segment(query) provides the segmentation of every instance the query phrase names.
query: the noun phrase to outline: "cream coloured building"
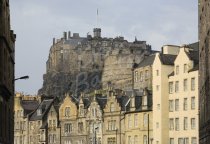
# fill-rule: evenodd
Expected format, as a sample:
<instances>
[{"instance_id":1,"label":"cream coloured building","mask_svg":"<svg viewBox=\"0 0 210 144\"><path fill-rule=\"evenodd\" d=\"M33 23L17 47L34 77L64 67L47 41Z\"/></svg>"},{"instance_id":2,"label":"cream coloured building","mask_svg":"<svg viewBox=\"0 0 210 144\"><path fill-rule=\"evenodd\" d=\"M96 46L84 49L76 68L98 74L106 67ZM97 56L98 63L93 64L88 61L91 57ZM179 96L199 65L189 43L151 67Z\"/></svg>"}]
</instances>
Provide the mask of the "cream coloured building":
<instances>
[{"instance_id":1,"label":"cream coloured building","mask_svg":"<svg viewBox=\"0 0 210 144\"><path fill-rule=\"evenodd\" d=\"M174 62L173 72L169 75L168 84L169 88L168 92L169 104L169 144L198 144L199 137L198 134L199 127L198 114L198 51L191 51L188 47L184 46L185 47L181 47L179 53Z\"/></svg>"},{"instance_id":2,"label":"cream coloured building","mask_svg":"<svg viewBox=\"0 0 210 144\"><path fill-rule=\"evenodd\" d=\"M168 45L163 47L161 53L156 54L153 66L153 112L154 144L186 144L192 142L194 143L195 139L198 139L195 133L198 132L197 126L198 124L197 118L198 114L198 101L197 92L198 86L196 82L197 72L198 68L196 64L198 63L197 55L197 48L194 48L194 44L182 47ZM194 89L193 93L190 89L190 84L191 80L194 81ZM173 91L177 91L171 95L169 92ZM191 100L192 102L193 111L191 108ZM193 129L190 127L192 122ZM178 71L179 75L175 75ZM183 87L186 87L184 92ZM182 110L184 106L186 109ZM188 85L188 89L186 88ZM184 124L185 122L185 128Z\"/></svg>"}]
</instances>

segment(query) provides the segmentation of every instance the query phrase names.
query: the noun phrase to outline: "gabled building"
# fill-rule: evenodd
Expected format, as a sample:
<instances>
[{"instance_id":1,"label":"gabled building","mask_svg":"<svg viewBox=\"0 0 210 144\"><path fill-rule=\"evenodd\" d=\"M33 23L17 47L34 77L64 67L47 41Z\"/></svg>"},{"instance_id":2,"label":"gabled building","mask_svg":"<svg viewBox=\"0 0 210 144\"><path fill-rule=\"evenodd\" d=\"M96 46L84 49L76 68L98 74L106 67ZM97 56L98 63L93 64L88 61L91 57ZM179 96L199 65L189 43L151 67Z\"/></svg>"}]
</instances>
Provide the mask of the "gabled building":
<instances>
[{"instance_id":1,"label":"gabled building","mask_svg":"<svg viewBox=\"0 0 210 144\"><path fill-rule=\"evenodd\" d=\"M77 144L75 143L83 144L87 143L86 125L84 117L86 113L85 109L84 111L85 104L84 106L82 101L79 102L75 97L66 94L65 98L61 104L59 109L59 113L61 132L61 144ZM80 109L79 108L80 115L78 112L78 101L79 103Z\"/></svg>"},{"instance_id":2,"label":"gabled building","mask_svg":"<svg viewBox=\"0 0 210 144\"><path fill-rule=\"evenodd\" d=\"M198 143L198 130L196 126L198 123L198 96L197 92L198 86L197 82L198 78L198 48L196 47L196 43L181 47L168 45L163 47L161 53L157 53L153 65L153 125L154 143L159 144L163 144L186 143L190 143L190 142L194 144ZM193 90L190 88L193 87Z\"/></svg>"},{"instance_id":3,"label":"gabled building","mask_svg":"<svg viewBox=\"0 0 210 144\"><path fill-rule=\"evenodd\" d=\"M49 140L48 133L48 120L49 120L54 116L52 116L48 118L48 114L52 106L56 101L56 99L52 98L47 98L49 99L44 99L39 105L36 110L29 114L29 129L28 127L29 133L28 135L29 139L29 144L47 144ZM56 124L59 122L55 122ZM57 114L55 113L54 113L55 115ZM54 122L52 121L51 121L52 123Z\"/></svg>"},{"instance_id":4,"label":"gabled building","mask_svg":"<svg viewBox=\"0 0 210 144\"><path fill-rule=\"evenodd\" d=\"M127 144L147 144L153 141L153 128L152 121L153 123L152 106L152 94L150 89L149 91L146 87L143 91L130 91L130 93L126 93L126 96L129 96L129 101L126 112L125 113L124 128L125 126L125 134L124 143Z\"/></svg>"},{"instance_id":5,"label":"gabled building","mask_svg":"<svg viewBox=\"0 0 210 144\"><path fill-rule=\"evenodd\" d=\"M179 53L176 58L174 62L173 71L168 77L168 90L169 96L168 94L169 104L169 144L180 143L189 144L187 143L194 144L199 144L199 106L198 101L199 103L198 90L198 71L199 67L198 66L199 58L198 51L192 50L189 46L184 46L180 48Z\"/></svg>"},{"instance_id":6,"label":"gabled building","mask_svg":"<svg viewBox=\"0 0 210 144\"><path fill-rule=\"evenodd\" d=\"M28 134L28 115L32 112L38 107L39 103L38 99L40 98L37 96L24 96L24 95L20 93L16 93L14 101L14 144L27 144L29 143L28 136L29 132Z\"/></svg>"}]
</instances>

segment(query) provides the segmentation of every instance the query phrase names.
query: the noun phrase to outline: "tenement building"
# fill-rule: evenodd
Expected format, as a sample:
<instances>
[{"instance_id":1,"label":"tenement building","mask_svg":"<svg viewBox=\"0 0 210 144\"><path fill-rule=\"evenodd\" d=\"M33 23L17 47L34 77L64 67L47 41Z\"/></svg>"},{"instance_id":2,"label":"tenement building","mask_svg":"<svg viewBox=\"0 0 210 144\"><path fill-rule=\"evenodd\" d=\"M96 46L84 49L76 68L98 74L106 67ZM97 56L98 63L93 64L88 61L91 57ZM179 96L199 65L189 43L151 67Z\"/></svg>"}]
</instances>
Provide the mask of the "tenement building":
<instances>
[{"instance_id":1,"label":"tenement building","mask_svg":"<svg viewBox=\"0 0 210 144\"><path fill-rule=\"evenodd\" d=\"M15 49L14 51L15 43L15 39L16 37L12 30L10 30L10 15L9 4L9 0L1 0L0 3L0 143L3 144L13 144L13 136L14 132L13 131L14 127L13 123L14 119L13 116L14 116L13 112L14 96L14 67L15 61L14 57Z\"/></svg>"},{"instance_id":2,"label":"tenement building","mask_svg":"<svg viewBox=\"0 0 210 144\"><path fill-rule=\"evenodd\" d=\"M28 137L29 133L28 128L29 121L28 120L28 115L35 110L38 106L40 101L40 97L36 96L30 96L28 95L26 96L20 93L16 93L14 100L14 144L28 144L29 142Z\"/></svg>"},{"instance_id":3,"label":"tenement building","mask_svg":"<svg viewBox=\"0 0 210 144\"><path fill-rule=\"evenodd\" d=\"M198 144L199 137L198 134L198 84L198 48L196 47L197 43L186 46L186 45L180 47L176 46L169 46L171 45L164 46L161 53L156 54L155 59L153 65L153 95L154 93L153 102L153 117L154 141L155 143L164 144L185 143Z\"/></svg>"},{"instance_id":4,"label":"tenement building","mask_svg":"<svg viewBox=\"0 0 210 144\"><path fill-rule=\"evenodd\" d=\"M200 106L200 143L203 144L209 144L210 142L210 128L209 130L210 124L210 91L209 93L210 85L210 78L209 80L210 74L210 59L209 57L210 45L210 1L208 0L199 0L198 4L199 6L199 56L200 60L199 67L200 67L199 72L199 86Z\"/></svg>"}]
</instances>

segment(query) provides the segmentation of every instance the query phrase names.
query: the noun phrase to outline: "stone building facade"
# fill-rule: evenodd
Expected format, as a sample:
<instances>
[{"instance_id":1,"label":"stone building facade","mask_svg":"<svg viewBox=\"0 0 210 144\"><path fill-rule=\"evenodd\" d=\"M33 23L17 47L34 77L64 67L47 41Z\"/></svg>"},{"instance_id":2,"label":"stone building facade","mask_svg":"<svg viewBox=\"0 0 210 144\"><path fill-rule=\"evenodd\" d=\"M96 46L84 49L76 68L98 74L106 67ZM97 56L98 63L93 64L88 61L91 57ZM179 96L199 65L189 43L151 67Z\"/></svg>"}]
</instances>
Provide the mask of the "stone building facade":
<instances>
[{"instance_id":1,"label":"stone building facade","mask_svg":"<svg viewBox=\"0 0 210 144\"><path fill-rule=\"evenodd\" d=\"M0 128L0 143L5 144L12 144L14 140L13 138L14 132L14 127L13 123L14 117L13 111L14 107L13 108L14 100L14 70L15 60L14 56L15 52L15 42L16 36L10 28L10 17L9 0L1 0L0 3Z\"/></svg>"},{"instance_id":2,"label":"stone building facade","mask_svg":"<svg viewBox=\"0 0 210 144\"><path fill-rule=\"evenodd\" d=\"M210 95L209 91L210 87L210 78L209 80L210 72L209 68L210 63L209 59L210 35L210 9L209 4L210 6L210 1L203 0L199 0L198 2L199 12L199 56L200 60L199 67L199 87L200 107L200 143L202 144L206 144L210 143L210 132L209 128L210 124L209 122L210 118L210 107L209 103L210 99Z\"/></svg>"},{"instance_id":3,"label":"stone building facade","mask_svg":"<svg viewBox=\"0 0 210 144\"><path fill-rule=\"evenodd\" d=\"M14 100L14 144L27 144L29 143L28 136L29 135L28 130L28 126L29 122L28 119L28 115L32 112L38 107L39 103L39 98L41 97L35 96L26 96L20 93L16 93Z\"/></svg>"}]
</instances>

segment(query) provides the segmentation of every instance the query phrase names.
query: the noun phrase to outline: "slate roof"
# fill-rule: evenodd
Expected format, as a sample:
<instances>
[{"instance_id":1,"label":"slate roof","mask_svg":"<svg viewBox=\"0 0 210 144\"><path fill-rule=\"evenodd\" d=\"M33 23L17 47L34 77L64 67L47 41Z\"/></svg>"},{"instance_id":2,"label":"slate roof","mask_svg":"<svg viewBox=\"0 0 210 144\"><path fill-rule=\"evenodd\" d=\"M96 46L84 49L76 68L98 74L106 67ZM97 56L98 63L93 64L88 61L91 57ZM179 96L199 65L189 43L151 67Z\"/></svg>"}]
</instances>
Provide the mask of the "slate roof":
<instances>
[{"instance_id":1,"label":"slate roof","mask_svg":"<svg viewBox=\"0 0 210 144\"><path fill-rule=\"evenodd\" d=\"M197 51L191 51L187 52L187 54L191 61L192 60L193 60L195 65L199 64L199 52Z\"/></svg>"},{"instance_id":2,"label":"slate roof","mask_svg":"<svg viewBox=\"0 0 210 144\"><path fill-rule=\"evenodd\" d=\"M39 103L38 101L34 100L22 100L21 103L22 108L23 106L24 111L24 115L26 115L33 111L38 107Z\"/></svg>"},{"instance_id":3,"label":"slate roof","mask_svg":"<svg viewBox=\"0 0 210 144\"><path fill-rule=\"evenodd\" d=\"M38 120L42 120L42 119L48 112L54 100L55 99L46 99L48 100L43 100L38 107L31 115L29 119L31 121ZM37 115L37 112L40 108L42 110L42 114L41 115Z\"/></svg>"},{"instance_id":4,"label":"slate roof","mask_svg":"<svg viewBox=\"0 0 210 144\"><path fill-rule=\"evenodd\" d=\"M164 54L161 53L160 55L160 59L162 63L162 64L167 65L174 65L174 62L177 56L176 55Z\"/></svg>"},{"instance_id":5,"label":"slate roof","mask_svg":"<svg viewBox=\"0 0 210 144\"><path fill-rule=\"evenodd\" d=\"M199 51L199 42L197 42L187 45L195 51Z\"/></svg>"},{"instance_id":6,"label":"slate roof","mask_svg":"<svg viewBox=\"0 0 210 144\"><path fill-rule=\"evenodd\" d=\"M99 105L102 110L105 108L107 101L107 96L104 96L100 95L102 96L97 96L96 99Z\"/></svg>"},{"instance_id":7,"label":"slate roof","mask_svg":"<svg viewBox=\"0 0 210 144\"><path fill-rule=\"evenodd\" d=\"M143 60L143 61L138 64L137 68L142 67L148 66L153 64L155 57L155 55L151 55L147 57Z\"/></svg>"}]
</instances>

